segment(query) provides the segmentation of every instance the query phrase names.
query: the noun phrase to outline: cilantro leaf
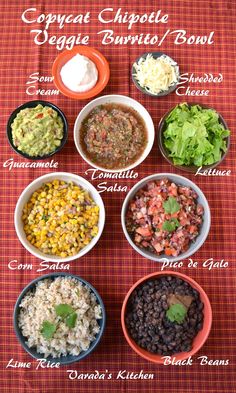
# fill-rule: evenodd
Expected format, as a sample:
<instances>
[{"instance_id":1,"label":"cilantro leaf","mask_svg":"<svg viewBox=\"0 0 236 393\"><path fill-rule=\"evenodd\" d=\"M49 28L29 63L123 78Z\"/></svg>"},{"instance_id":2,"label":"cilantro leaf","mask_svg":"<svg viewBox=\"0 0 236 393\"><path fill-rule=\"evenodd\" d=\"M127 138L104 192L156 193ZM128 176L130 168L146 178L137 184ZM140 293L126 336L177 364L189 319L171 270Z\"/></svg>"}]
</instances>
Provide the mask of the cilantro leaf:
<instances>
[{"instance_id":1,"label":"cilantro leaf","mask_svg":"<svg viewBox=\"0 0 236 393\"><path fill-rule=\"evenodd\" d=\"M167 318L172 322L176 322L179 324L183 323L184 320L187 313L187 310L185 306L181 304L174 304L170 306L166 313Z\"/></svg>"},{"instance_id":2,"label":"cilantro leaf","mask_svg":"<svg viewBox=\"0 0 236 393\"><path fill-rule=\"evenodd\" d=\"M175 218L171 218L170 220L167 220L163 223L162 228L164 230L169 232L173 232L174 230L180 226L180 225L179 221Z\"/></svg>"},{"instance_id":3,"label":"cilantro leaf","mask_svg":"<svg viewBox=\"0 0 236 393\"><path fill-rule=\"evenodd\" d=\"M48 321L44 321L41 328L40 332L46 340L50 340L55 332L57 328L58 327L54 324Z\"/></svg>"},{"instance_id":4,"label":"cilantro leaf","mask_svg":"<svg viewBox=\"0 0 236 393\"><path fill-rule=\"evenodd\" d=\"M171 196L171 197L167 198L169 199L163 203L164 209L166 213L171 214L175 213L180 210L180 206L178 202L176 200L176 198L175 198Z\"/></svg>"},{"instance_id":5,"label":"cilantro leaf","mask_svg":"<svg viewBox=\"0 0 236 393\"><path fill-rule=\"evenodd\" d=\"M54 307L57 315L58 316L62 318L62 322L63 320L69 328L74 328L77 318L77 314L73 308L69 305L65 304L59 304ZM47 320L43 322L40 332L43 336L45 339L50 340L57 329L58 325L60 322L57 324L52 323Z\"/></svg>"},{"instance_id":6,"label":"cilantro leaf","mask_svg":"<svg viewBox=\"0 0 236 393\"><path fill-rule=\"evenodd\" d=\"M65 321L66 325L70 328L74 328L76 323L77 318L77 314L78 313L74 312L68 316Z\"/></svg>"},{"instance_id":7,"label":"cilantro leaf","mask_svg":"<svg viewBox=\"0 0 236 393\"><path fill-rule=\"evenodd\" d=\"M73 313L74 313L74 309L69 305L65 304L60 304L56 306L55 305L55 310L57 315L63 318L65 318L69 315Z\"/></svg>"}]
</instances>

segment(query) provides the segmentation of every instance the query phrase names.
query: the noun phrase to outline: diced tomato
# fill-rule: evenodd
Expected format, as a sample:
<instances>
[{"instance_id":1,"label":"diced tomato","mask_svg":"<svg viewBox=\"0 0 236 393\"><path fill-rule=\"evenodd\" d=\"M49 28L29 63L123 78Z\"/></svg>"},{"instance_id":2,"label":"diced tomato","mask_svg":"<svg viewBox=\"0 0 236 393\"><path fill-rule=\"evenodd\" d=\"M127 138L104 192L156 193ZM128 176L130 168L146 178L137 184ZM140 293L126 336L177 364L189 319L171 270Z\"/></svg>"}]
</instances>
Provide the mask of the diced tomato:
<instances>
[{"instance_id":1,"label":"diced tomato","mask_svg":"<svg viewBox=\"0 0 236 393\"><path fill-rule=\"evenodd\" d=\"M173 254L173 249L171 248L165 248L165 254L168 256L172 256Z\"/></svg>"},{"instance_id":2,"label":"diced tomato","mask_svg":"<svg viewBox=\"0 0 236 393\"><path fill-rule=\"evenodd\" d=\"M37 118L43 118L44 114L43 116L43 113L39 113L36 117Z\"/></svg>"},{"instance_id":3,"label":"diced tomato","mask_svg":"<svg viewBox=\"0 0 236 393\"><path fill-rule=\"evenodd\" d=\"M192 234L197 232L197 230L198 230L196 225L190 225L189 228L189 232Z\"/></svg>"},{"instance_id":4,"label":"diced tomato","mask_svg":"<svg viewBox=\"0 0 236 393\"><path fill-rule=\"evenodd\" d=\"M152 233L149 227L140 227L136 229L136 232L140 234L141 236L145 237L152 236Z\"/></svg>"},{"instance_id":5,"label":"diced tomato","mask_svg":"<svg viewBox=\"0 0 236 393\"><path fill-rule=\"evenodd\" d=\"M179 238L184 237L184 233L182 229L180 232L179 230L176 234L177 238Z\"/></svg>"},{"instance_id":6,"label":"diced tomato","mask_svg":"<svg viewBox=\"0 0 236 393\"><path fill-rule=\"evenodd\" d=\"M176 196L178 195L177 190L177 186L173 183L171 183L171 185L168 190L169 190L169 195Z\"/></svg>"},{"instance_id":7,"label":"diced tomato","mask_svg":"<svg viewBox=\"0 0 236 393\"><path fill-rule=\"evenodd\" d=\"M150 189L148 194L151 196L155 197L160 194L160 190L159 187L155 187Z\"/></svg>"},{"instance_id":8,"label":"diced tomato","mask_svg":"<svg viewBox=\"0 0 236 393\"><path fill-rule=\"evenodd\" d=\"M203 215L204 209L202 205L200 204L198 204L197 207L197 214L199 215Z\"/></svg>"},{"instance_id":9,"label":"diced tomato","mask_svg":"<svg viewBox=\"0 0 236 393\"><path fill-rule=\"evenodd\" d=\"M156 206L152 206L148 208L148 215L154 215L159 212L158 211L158 210Z\"/></svg>"},{"instance_id":10,"label":"diced tomato","mask_svg":"<svg viewBox=\"0 0 236 393\"><path fill-rule=\"evenodd\" d=\"M153 221L153 225L159 225L160 221L160 217L158 215L154 215L153 218L152 223Z\"/></svg>"},{"instance_id":11,"label":"diced tomato","mask_svg":"<svg viewBox=\"0 0 236 393\"><path fill-rule=\"evenodd\" d=\"M189 220L185 218L184 218L180 220L180 225L182 226L189 225L190 224L190 220Z\"/></svg>"},{"instance_id":12,"label":"diced tomato","mask_svg":"<svg viewBox=\"0 0 236 393\"><path fill-rule=\"evenodd\" d=\"M145 248L149 248L150 246L150 244L146 241L144 241L140 244Z\"/></svg>"},{"instance_id":13,"label":"diced tomato","mask_svg":"<svg viewBox=\"0 0 236 393\"><path fill-rule=\"evenodd\" d=\"M155 243L157 244L153 244L153 246L158 253L162 251L163 250L163 246L159 243Z\"/></svg>"},{"instance_id":14,"label":"diced tomato","mask_svg":"<svg viewBox=\"0 0 236 393\"><path fill-rule=\"evenodd\" d=\"M142 236L141 236L137 234L135 236L135 242L140 243L142 240Z\"/></svg>"}]
</instances>

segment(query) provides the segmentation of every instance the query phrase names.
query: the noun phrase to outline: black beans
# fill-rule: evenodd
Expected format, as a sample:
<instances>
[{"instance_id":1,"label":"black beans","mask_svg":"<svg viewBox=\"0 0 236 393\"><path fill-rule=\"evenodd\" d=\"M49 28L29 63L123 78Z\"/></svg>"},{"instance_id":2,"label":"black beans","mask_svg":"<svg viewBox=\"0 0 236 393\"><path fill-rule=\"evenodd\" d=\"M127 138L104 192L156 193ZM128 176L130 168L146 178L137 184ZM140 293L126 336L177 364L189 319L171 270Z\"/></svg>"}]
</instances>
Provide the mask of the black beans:
<instances>
[{"instance_id":1,"label":"black beans","mask_svg":"<svg viewBox=\"0 0 236 393\"><path fill-rule=\"evenodd\" d=\"M139 286L131 295L127 307L127 312L125 320L129 334L138 345L149 352L161 355L172 355L179 352L189 352L192 348L192 343L198 332L202 329L204 316L203 311L204 306L200 299L198 291L194 289L186 282L181 279L174 276L164 276L157 279L152 279ZM192 297L192 302L189 307L183 323L172 322L167 318L166 313L169 307L168 299L170 295L183 296L188 296Z\"/></svg>"}]
</instances>

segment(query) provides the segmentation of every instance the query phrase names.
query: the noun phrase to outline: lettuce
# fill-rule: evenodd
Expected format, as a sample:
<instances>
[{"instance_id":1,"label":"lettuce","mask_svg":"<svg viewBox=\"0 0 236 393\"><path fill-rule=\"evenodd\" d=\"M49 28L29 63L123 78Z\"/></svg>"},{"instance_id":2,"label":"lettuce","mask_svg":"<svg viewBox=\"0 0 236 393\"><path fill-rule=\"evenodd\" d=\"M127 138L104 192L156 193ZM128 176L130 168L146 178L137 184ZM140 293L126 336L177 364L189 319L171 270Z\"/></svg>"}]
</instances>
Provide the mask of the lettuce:
<instances>
[{"instance_id":1,"label":"lettuce","mask_svg":"<svg viewBox=\"0 0 236 393\"><path fill-rule=\"evenodd\" d=\"M164 144L175 165L185 165L187 166L194 165L199 167L205 165L210 165L215 163L221 159L222 155L226 150L226 143L225 138L230 135L230 131L225 129L219 120L219 115L212 109L205 109L198 105L189 106L185 103L176 106L171 112L167 118L165 124L166 128L164 132Z\"/></svg>"}]
</instances>

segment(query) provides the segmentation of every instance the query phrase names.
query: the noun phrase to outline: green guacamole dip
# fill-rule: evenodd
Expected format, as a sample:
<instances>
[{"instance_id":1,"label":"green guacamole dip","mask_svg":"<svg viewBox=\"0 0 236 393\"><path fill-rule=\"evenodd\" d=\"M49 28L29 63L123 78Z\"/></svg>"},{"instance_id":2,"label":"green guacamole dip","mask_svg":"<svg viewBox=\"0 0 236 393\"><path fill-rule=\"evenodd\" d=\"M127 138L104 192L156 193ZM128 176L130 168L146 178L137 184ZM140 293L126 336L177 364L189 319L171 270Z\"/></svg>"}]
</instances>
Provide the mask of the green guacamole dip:
<instances>
[{"instance_id":1,"label":"green guacamole dip","mask_svg":"<svg viewBox=\"0 0 236 393\"><path fill-rule=\"evenodd\" d=\"M57 112L50 107L39 104L34 108L25 108L19 112L11 125L13 142L14 146L20 151L32 157L43 156L47 155L55 151L57 147L61 145L61 141L63 137L63 123L61 118Z\"/></svg>"}]
</instances>

